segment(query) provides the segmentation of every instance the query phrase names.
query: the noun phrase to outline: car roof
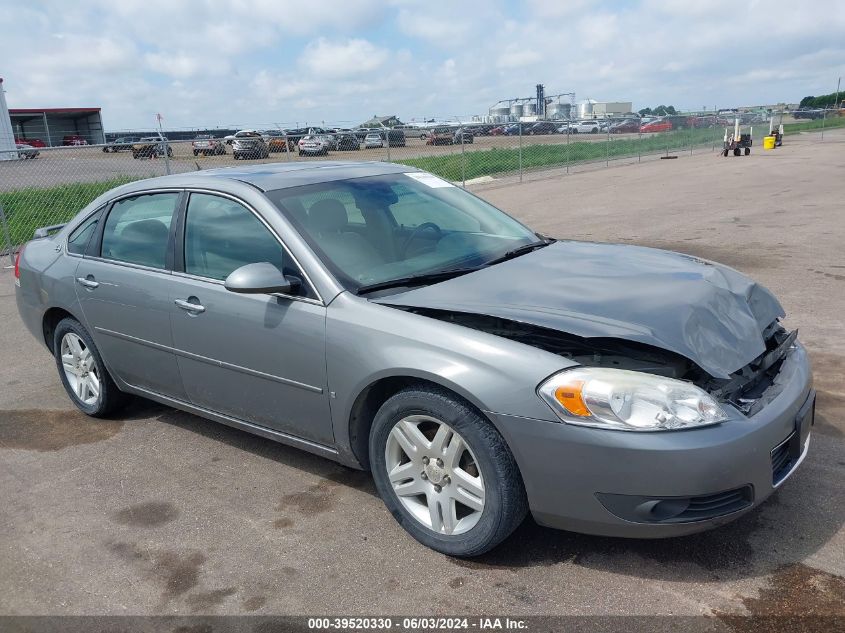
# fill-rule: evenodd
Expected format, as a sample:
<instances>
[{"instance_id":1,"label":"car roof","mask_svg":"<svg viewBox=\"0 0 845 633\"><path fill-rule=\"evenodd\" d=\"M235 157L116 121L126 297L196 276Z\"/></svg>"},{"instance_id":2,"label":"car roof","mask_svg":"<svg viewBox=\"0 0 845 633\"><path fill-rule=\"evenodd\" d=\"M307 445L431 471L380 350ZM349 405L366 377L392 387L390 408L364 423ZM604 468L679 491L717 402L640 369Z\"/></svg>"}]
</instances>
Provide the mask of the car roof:
<instances>
[{"instance_id":1,"label":"car roof","mask_svg":"<svg viewBox=\"0 0 845 633\"><path fill-rule=\"evenodd\" d=\"M383 162L367 161L339 161L297 162L270 163L195 171L143 180L123 186L122 191L128 193L134 190L143 190L155 187L197 187L199 183L212 188L215 180L244 182L264 192L305 185L372 176L421 171L412 167Z\"/></svg>"}]
</instances>

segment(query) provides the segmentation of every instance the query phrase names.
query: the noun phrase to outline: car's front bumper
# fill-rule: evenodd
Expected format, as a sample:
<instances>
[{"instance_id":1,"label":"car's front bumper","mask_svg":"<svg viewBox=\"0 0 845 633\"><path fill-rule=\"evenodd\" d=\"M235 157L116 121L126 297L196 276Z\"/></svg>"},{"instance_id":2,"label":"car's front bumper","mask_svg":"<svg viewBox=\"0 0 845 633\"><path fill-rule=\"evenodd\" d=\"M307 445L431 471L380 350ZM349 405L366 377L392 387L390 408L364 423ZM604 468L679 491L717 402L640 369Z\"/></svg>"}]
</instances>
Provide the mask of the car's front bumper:
<instances>
[{"instance_id":1,"label":"car's front bumper","mask_svg":"<svg viewBox=\"0 0 845 633\"><path fill-rule=\"evenodd\" d=\"M773 473L774 451L795 433L798 414L811 424L814 393L810 367L806 352L799 344L790 351L781 368L781 391L763 408L749 419L737 414L723 424L692 430L649 433L610 431L497 414L489 414L512 449L521 471L533 516L540 524L573 531L612 536L652 538L676 536L705 530L730 521L760 504L791 474L805 456L810 437L798 435L782 451L792 446L793 454L776 477ZM652 517L643 509L665 500L670 515L672 503L691 510L661 521L659 513Z\"/></svg>"}]
</instances>

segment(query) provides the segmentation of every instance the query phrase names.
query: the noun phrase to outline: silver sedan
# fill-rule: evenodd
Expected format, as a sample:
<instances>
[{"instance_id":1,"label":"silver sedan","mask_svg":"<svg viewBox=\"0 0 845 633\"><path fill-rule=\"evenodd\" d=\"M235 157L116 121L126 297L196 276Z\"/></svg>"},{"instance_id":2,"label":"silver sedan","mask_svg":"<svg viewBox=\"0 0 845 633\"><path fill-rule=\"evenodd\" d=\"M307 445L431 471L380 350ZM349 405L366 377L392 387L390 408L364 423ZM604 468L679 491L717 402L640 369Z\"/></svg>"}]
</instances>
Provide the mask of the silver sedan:
<instances>
[{"instance_id":1,"label":"silver sedan","mask_svg":"<svg viewBox=\"0 0 845 633\"><path fill-rule=\"evenodd\" d=\"M419 541L448 555L477 556L502 542L530 512L541 525L630 538L685 535L722 524L758 506L793 473L808 451L815 401L806 351L780 323L784 309L770 292L732 269L685 255L641 247L556 240L537 233L447 180L405 166L381 163L284 163L244 168L209 170L133 182L100 195L65 226L41 228L18 256L15 293L23 322L54 357L59 377L76 407L92 416L116 416L129 394L147 398L372 472L379 493L396 520Z\"/></svg>"}]
</instances>

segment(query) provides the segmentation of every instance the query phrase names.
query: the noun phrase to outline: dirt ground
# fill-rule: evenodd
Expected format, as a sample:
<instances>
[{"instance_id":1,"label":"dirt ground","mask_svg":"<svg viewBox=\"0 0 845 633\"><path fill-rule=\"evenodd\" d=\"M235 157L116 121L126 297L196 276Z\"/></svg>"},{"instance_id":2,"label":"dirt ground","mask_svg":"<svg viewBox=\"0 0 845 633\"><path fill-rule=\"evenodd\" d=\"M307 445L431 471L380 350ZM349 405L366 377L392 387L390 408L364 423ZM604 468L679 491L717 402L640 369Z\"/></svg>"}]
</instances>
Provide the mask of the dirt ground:
<instances>
[{"instance_id":1,"label":"dirt ground","mask_svg":"<svg viewBox=\"0 0 845 633\"><path fill-rule=\"evenodd\" d=\"M141 400L117 420L93 421L75 412L61 388L52 358L24 329L16 312L11 272L0 275L0 527L0 614L135 614L246 613L269 614L679 614L708 616L714 629L745 631L748 623L731 615L837 614L845 619L845 503L845 335L845 131L787 138L783 148L739 158L703 154L538 179L525 184L497 180L474 190L542 232L564 238L628 242L676 250L723 262L755 277L778 295L811 354L819 396L817 419L809 454L801 469L758 510L725 527L704 534L670 540L642 541L593 537L538 528L529 518L500 548L475 560L450 559L419 546L390 518L367 475L257 437Z\"/></svg>"}]
</instances>

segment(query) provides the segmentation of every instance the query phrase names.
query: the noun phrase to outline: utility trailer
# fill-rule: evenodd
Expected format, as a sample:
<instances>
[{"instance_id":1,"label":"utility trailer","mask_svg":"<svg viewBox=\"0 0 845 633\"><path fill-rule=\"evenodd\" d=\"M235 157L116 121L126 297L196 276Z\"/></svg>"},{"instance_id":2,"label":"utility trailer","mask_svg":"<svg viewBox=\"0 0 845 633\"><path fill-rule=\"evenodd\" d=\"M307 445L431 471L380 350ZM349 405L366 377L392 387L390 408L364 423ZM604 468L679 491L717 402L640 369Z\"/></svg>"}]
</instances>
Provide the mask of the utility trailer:
<instances>
[{"instance_id":1,"label":"utility trailer","mask_svg":"<svg viewBox=\"0 0 845 633\"><path fill-rule=\"evenodd\" d=\"M734 132L730 136L726 127L723 142L723 146L722 155L726 157L732 152L734 156L747 155L751 153L753 127L749 127L748 133L741 133L740 126L740 121L738 117L735 120Z\"/></svg>"}]
</instances>

